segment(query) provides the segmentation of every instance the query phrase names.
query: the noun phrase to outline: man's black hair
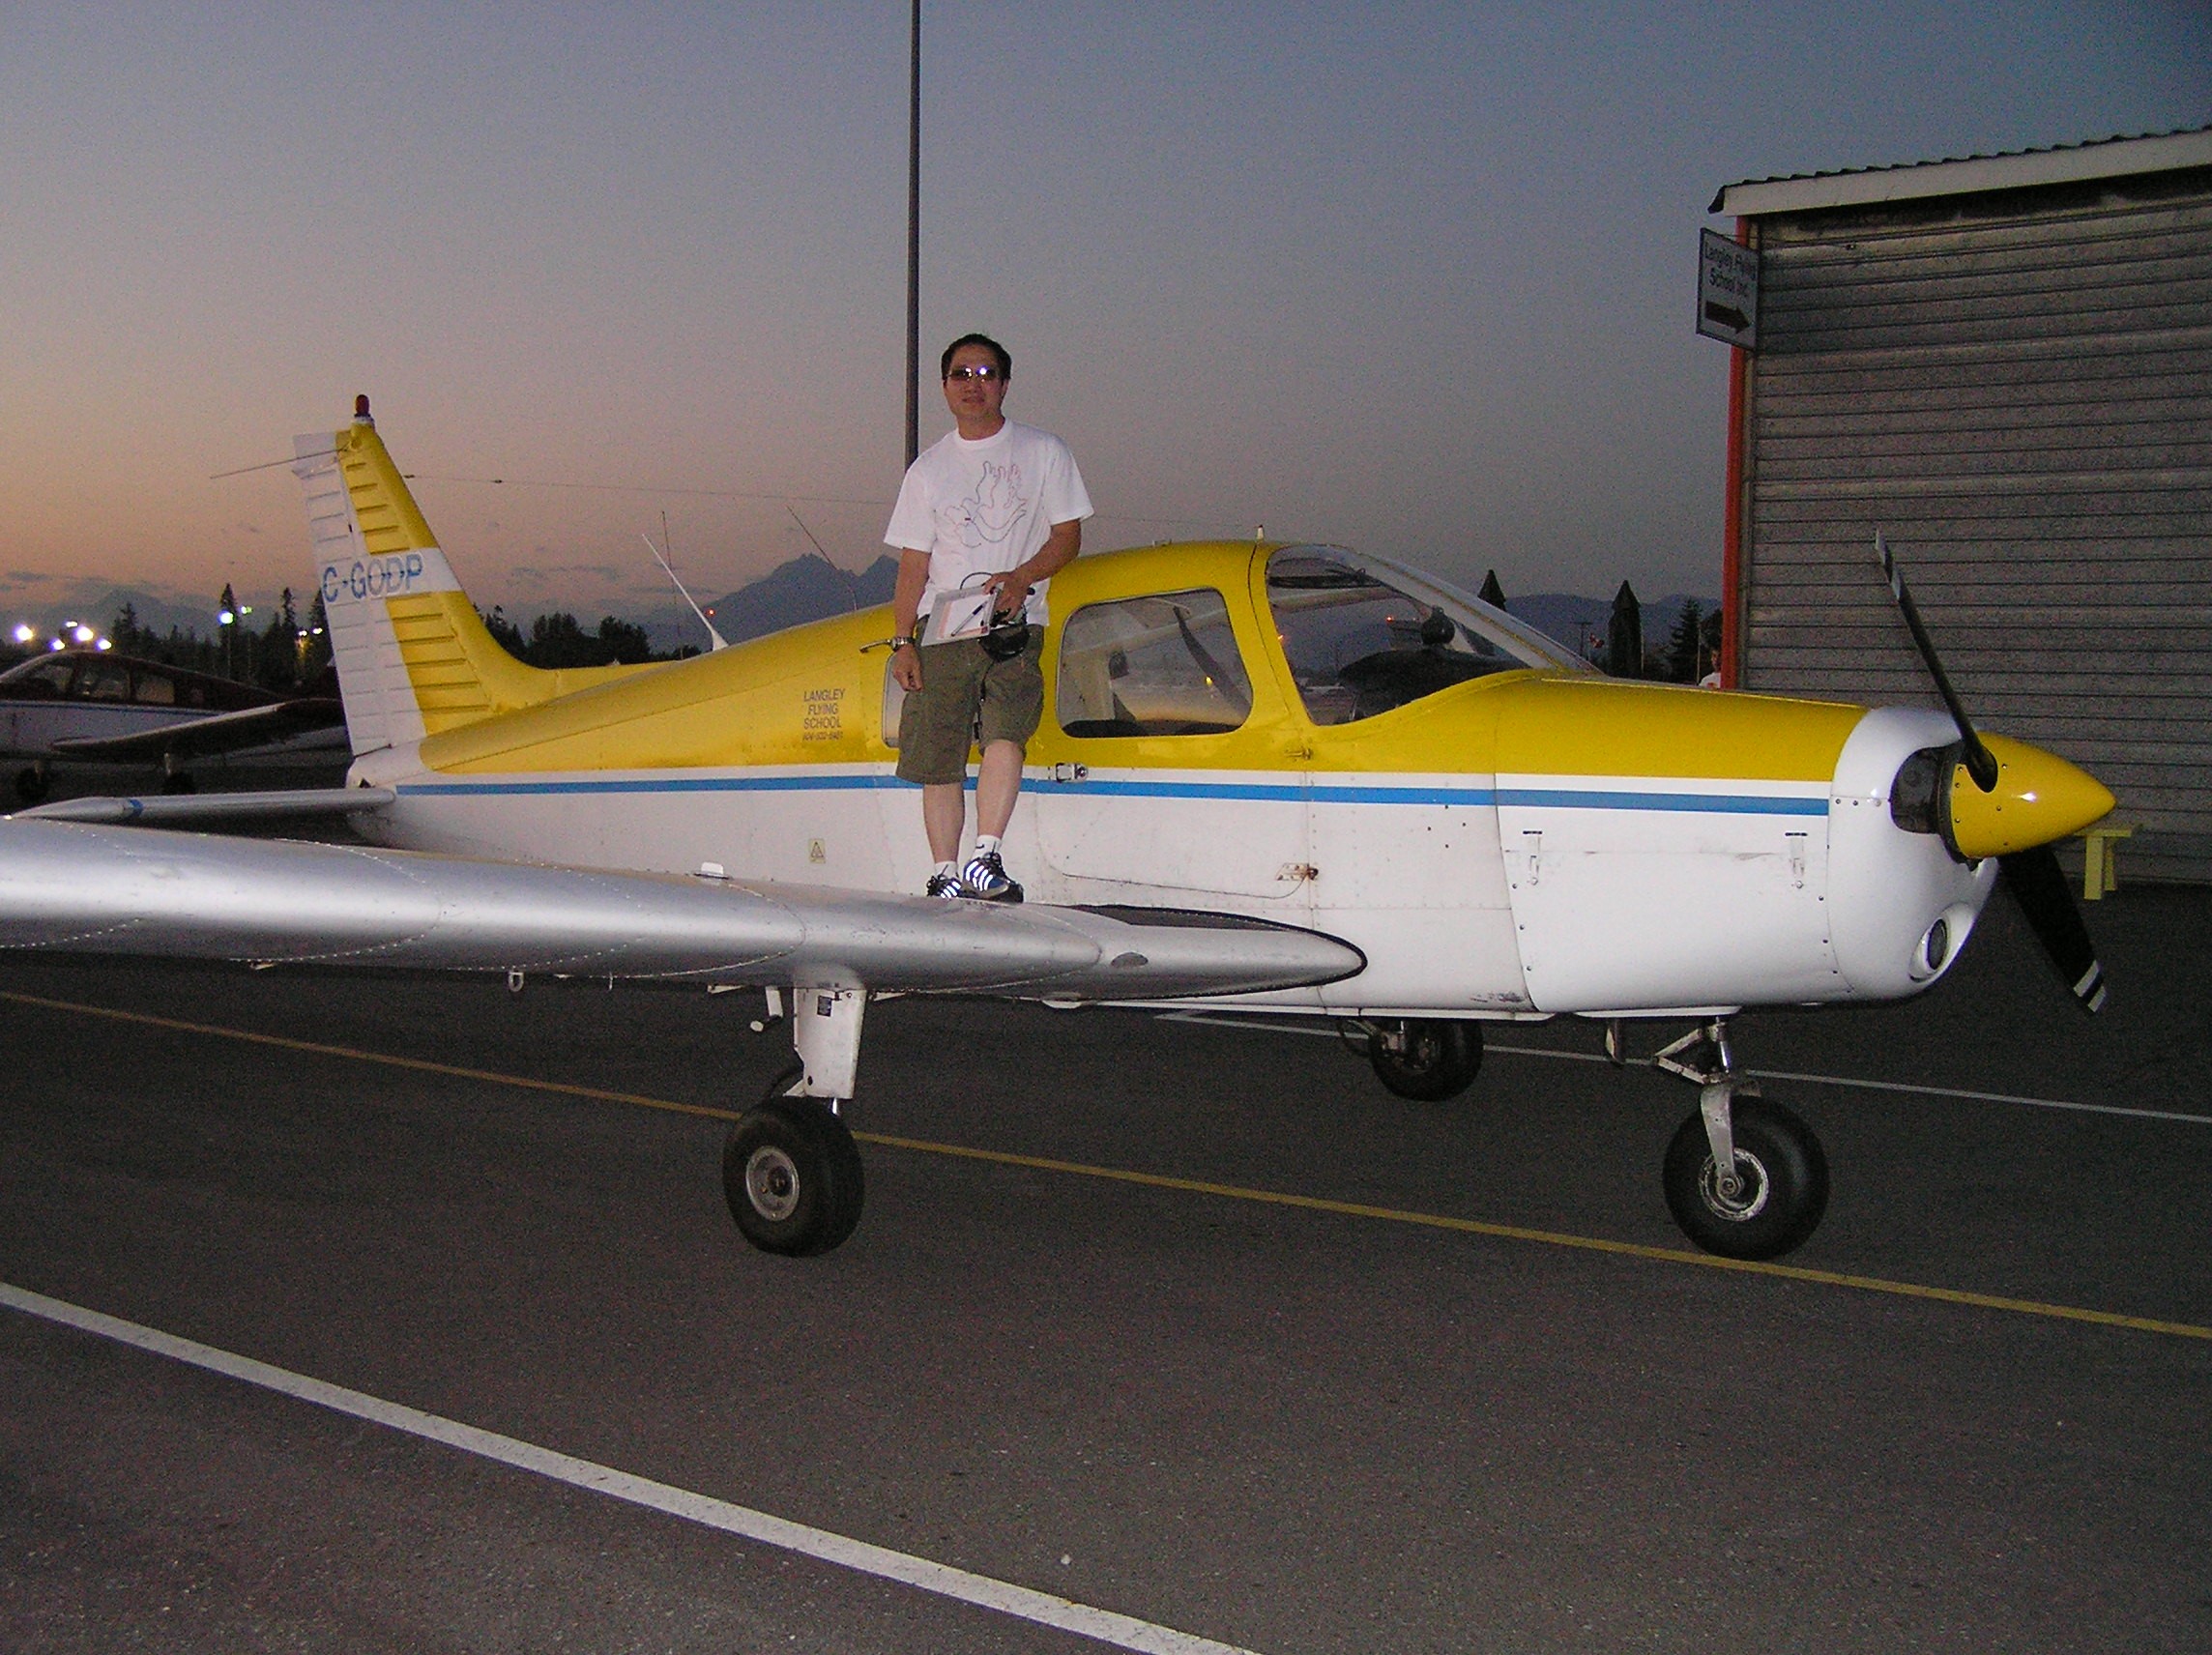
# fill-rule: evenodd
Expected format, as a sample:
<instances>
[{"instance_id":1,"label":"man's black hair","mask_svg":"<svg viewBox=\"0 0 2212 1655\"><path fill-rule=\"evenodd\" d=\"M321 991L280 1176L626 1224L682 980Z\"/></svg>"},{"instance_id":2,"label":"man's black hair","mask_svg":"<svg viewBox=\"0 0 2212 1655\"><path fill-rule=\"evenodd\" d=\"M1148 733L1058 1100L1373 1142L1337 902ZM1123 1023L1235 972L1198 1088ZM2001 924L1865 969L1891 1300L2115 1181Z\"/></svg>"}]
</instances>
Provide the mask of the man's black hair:
<instances>
[{"instance_id":1,"label":"man's black hair","mask_svg":"<svg viewBox=\"0 0 2212 1655\"><path fill-rule=\"evenodd\" d=\"M1003 381L1010 383L1011 371L1011 357L1007 349L990 336L977 333L971 333L956 338L945 350L941 359L941 381L949 375L953 355L964 346L974 345L986 349L994 357Z\"/></svg>"}]
</instances>

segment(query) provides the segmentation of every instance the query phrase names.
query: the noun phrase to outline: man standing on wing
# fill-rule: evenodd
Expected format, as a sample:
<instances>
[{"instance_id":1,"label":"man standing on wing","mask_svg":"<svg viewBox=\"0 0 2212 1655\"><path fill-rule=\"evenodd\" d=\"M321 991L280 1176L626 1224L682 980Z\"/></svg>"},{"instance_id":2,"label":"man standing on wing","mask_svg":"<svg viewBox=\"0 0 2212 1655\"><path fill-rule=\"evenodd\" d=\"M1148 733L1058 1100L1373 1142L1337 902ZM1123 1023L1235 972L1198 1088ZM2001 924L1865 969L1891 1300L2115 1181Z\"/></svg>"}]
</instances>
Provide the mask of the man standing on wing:
<instances>
[{"instance_id":1,"label":"man standing on wing","mask_svg":"<svg viewBox=\"0 0 2212 1655\"><path fill-rule=\"evenodd\" d=\"M1004 873L1000 844L1020 789L1026 744L1041 718L1043 691L1040 664L1047 581L1080 550L1081 521L1093 513L1071 452L1059 438L1004 419L1002 409L1010 378L1010 354L992 338L968 334L948 346L941 361L943 387L956 428L921 453L907 471L885 539L901 554L892 610L898 634L890 671L908 693L901 723L897 775L921 785L924 827L936 867L926 886L929 895L1019 902L1023 889ZM992 592L997 616L1029 624L1026 646L1006 659L994 659L979 636L920 645L915 631L941 599L959 592ZM975 854L962 869L957 862L965 825L965 777L972 734L981 740Z\"/></svg>"}]
</instances>

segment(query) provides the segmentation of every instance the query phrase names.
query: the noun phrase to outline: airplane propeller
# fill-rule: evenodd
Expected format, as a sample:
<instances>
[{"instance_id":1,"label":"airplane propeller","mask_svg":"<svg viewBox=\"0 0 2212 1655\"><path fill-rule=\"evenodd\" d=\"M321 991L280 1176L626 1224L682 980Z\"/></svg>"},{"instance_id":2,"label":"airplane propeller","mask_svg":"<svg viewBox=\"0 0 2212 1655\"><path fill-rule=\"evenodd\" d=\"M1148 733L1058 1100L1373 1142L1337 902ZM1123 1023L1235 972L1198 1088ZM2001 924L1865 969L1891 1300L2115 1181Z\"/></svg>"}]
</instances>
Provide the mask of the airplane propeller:
<instances>
[{"instance_id":1,"label":"airplane propeller","mask_svg":"<svg viewBox=\"0 0 2212 1655\"><path fill-rule=\"evenodd\" d=\"M2108 992L2091 940L2050 840L1998 852L2000 878L2062 980L2083 1010L2093 1014L2102 1008ZM1979 736L1942 664L1883 535L1876 533L1876 548L1885 577L1917 650L1961 735L1959 745L1947 751L1983 796L1995 793L2003 767L1988 743ZM1938 804L1936 811L1954 852L1962 855L1950 823L1951 810ZM1938 797L1949 790L1937 786Z\"/></svg>"}]
</instances>

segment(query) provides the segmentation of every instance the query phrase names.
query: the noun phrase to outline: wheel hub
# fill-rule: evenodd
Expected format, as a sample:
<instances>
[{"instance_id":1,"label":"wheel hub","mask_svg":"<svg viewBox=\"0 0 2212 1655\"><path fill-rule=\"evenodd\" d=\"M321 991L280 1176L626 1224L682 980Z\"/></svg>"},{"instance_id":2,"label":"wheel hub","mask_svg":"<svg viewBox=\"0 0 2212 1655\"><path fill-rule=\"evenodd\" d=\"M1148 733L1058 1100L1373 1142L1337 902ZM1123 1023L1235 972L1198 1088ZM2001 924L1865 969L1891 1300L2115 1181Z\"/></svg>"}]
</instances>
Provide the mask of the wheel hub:
<instances>
[{"instance_id":1,"label":"wheel hub","mask_svg":"<svg viewBox=\"0 0 2212 1655\"><path fill-rule=\"evenodd\" d=\"M789 1219L799 1204L800 1181L797 1168L789 1155L773 1146L762 1146L754 1150L745 1163L744 1183L748 1202L761 1217L772 1223Z\"/></svg>"},{"instance_id":2,"label":"wheel hub","mask_svg":"<svg viewBox=\"0 0 2212 1655\"><path fill-rule=\"evenodd\" d=\"M1722 1176L1714 1160L1707 1159L1700 1182L1700 1193L1705 1206L1717 1217L1732 1223L1746 1222L1758 1216L1766 1206L1771 1189L1765 1169L1756 1156L1739 1147L1734 1153L1735 1169L1733 1176Z\"/></svg>"}]
</instances>

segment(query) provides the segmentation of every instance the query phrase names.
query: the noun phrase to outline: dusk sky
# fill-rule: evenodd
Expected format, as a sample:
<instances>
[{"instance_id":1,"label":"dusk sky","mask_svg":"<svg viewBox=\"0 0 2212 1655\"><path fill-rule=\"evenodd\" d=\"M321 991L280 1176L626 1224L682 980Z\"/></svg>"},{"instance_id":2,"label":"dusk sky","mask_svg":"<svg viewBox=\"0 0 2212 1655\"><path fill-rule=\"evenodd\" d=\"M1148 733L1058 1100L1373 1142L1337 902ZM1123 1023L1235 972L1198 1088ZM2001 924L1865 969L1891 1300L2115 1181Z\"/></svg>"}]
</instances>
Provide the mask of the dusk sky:
<instances>
[{"instance_id":1,"label":"dusk sky","mask_svg":"<svg viewBox=\"0 0 2212 1655\"><path fill-rule=\"evenodd\" d=\"M640 614L669 595L639 537L670 521L680 572L716 595L808 548L796 515L848 569L875 558L903 456L906 0L650 7L93 4L11 10L0 39L0 616L64 599L81 580L209 600L227 579L252 598L310 584L304 513L287 469L213 476L288 456L293 433L339 426L362 391L442 542L480 604ZM1087 546L1265 531L1391 553L1472 587L1494 566L1509 591L1718 592L1727 351L1692 333L1697 234L1717 187L1741 179L2173 130L2212 122L2212 5L2092 0L1959 5L1013 5L924 0L923 441L950 424L933 381L937 348L971 327L996 334L1016 358L1008 412L1069 440L1098 508Z\"/></svg>"}]
</instances>

